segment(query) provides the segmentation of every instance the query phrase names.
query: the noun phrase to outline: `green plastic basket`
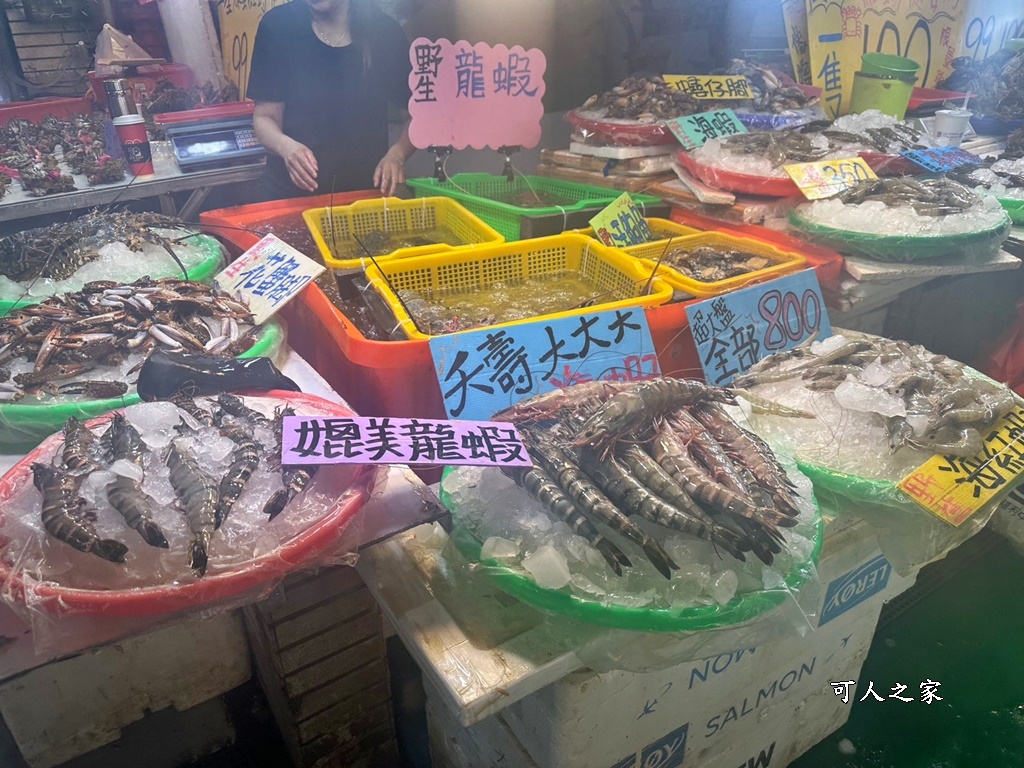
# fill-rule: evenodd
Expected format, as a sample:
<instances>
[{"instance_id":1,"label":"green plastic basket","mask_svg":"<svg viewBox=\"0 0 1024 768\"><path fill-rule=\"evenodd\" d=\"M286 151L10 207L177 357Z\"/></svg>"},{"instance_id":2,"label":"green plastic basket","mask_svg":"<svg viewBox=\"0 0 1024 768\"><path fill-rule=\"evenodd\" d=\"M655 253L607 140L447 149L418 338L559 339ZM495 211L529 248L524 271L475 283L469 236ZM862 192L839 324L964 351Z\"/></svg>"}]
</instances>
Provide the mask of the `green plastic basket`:
<instances>
[{"instance_id":1,"label":"green plastic basket","mask_svg":"<svg viewBox=\"0 0 1024 768\"><path fill-rule=\"evenodd\" d=\"M845 254L854 255L863 255L883 261L904 262L954 255L977 255L995 253L1009 234L1011 223L1009 216L1001 223L986 230L954 235L909 236L905 235L881 235L855 232L812 223L795 210L790 212L789 222L808 236L810 240L833 248Z\"/></svg>"},{"instance_id":2,"label":"green plastic basket","mask_svg":"<svg viewBox=\"0 0 1024 768\"><path fill-rule=\"evenodd\" d=\"M36 405L15 403L0 403L0 453L25 452L36 446L46 437L61 429L68 418L73 416L81 420L93 418L113 410L140 403L141 399L135 391L120 397L114 398L48 405L44 403ZM254 345L238 357L243 358L268 357L272 359L276 358L285 341L285 330L276 320L272 320L263 326Z\"/></svg>"},{"instance_id":3,"label":"green plastic basket","mask_svg":"<svg viewBox=\"0 0 1024 768\"><path fill-rule=\"evenodd\" d=\"M524 218L554 216L564 219L567 226L546 234L556 234L572 225L568 220L568 215L589 209L602 209L622 195L621 191L563 181L546 177L517 175L511 183L506 177L479 173L462 173L440 183L436 178L410 179L406 182L419 198L440 195L454 198L509 241L523 239L525 235L523 225ZM567 201L567 205L524 208L505 202L513 195L531 190L558 196ZM648 195L631 193L631 197L643 213L646 206L661 205L661 199Z\"/></svg>"},{"instance_id":4,"label":"green plastic basket","mask_svg":"<svg viewBox=\"0 0 1024 768\"><path fill-rule=\"evenodd\" d=\"M778 606L784 601L787 593L779 591L755 592L737 596L727 604L674 609L607 605L580 597L565 589L558 590L542 588L527 576L495 560L481 560L482 544L462 522L458 514L458 509L444 488L444 479L454 470L447 466L442 477L440 496L442 503L451 511L453 524L451 539L461 555L471 563L483 565L499 589L527 604L564 618L613 628L650 632L675 632L712 630L741 624L752 620ZM799 589L814 573L820 558L824 535L824 525L815 500L816 517L814 546L808 561L795 566L785 579L789 590Z\"/></svg>"},{"instance_id":5,"label":"green plastic basket","mask_svg":"<svg viewBox=\"0 0 1024 768\"><path fill-rule=\"evenodd\" d=\"M1024 200L1007 198L998 198L1001 205L1007 212L1011 220L1016 223L1024 223Z\"/></svg>"},{"instance_id":6,"label":"green plastic basket","mask_svg":"<svg viewBox=\"0 0 1024 768\"><path fill-rule=\"evenodd\" d=\"M195 267L189 270L188 275L189 279L198 282L212 283L213 279L223 266L222 249L218 240L210 235L201 234L189 239L191 244L209 252L208 257ZM37 297L16 302L0 301L0 317L6 316L12 311L39 303L47 297ZM155 278L180 276L179 271L171 274L151 274L150 277Z\"/></svg>"}]
</instances>

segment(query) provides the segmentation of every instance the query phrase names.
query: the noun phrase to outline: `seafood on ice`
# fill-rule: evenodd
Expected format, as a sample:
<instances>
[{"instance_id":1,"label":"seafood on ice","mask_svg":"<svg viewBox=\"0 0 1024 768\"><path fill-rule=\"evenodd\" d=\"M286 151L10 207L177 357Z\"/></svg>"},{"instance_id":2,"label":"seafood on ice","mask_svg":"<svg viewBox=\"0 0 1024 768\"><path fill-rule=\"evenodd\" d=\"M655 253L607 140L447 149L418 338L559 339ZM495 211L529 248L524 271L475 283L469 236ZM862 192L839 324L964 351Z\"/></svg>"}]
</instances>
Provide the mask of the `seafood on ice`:
<instances>
[{"instance_id":1,"label":"seafood on ice","mask_svg":"<svg viewBox=\"0 0 1024 768\"><path fill-rule=\"evenodd\" d=\"M91 398L114 398L127 394L131 384L127 381L154 348L190 351L233 358L249 349L255 342L258 329L253 325L247 304L201 283L171 278L152 280L145 278L128 285L109 281L92 282L81 291L52 297L43 302L18 309L0 319L0 402L68 396Z\"/></svg>"},{"instance_id":2,"label":"seafood on ice","mask_svg":"<svg viewBox=\"0 0 1024 768\"><path fill-rule=\"evenodd\" d=\"M973 457L983 449L983 434L1014 408L1017 400L1007 387L967 373L959 363L906 342L856 334L833 336L823 341L766 357L733 383L768 399L815 414L815 419L782 421L769 415L752 415L755 425L776 444L789 444L799 458L838 470L871 477L898 480L933 454Z\"/></svg>"},{"instance_id":3,"label":"seafood on ice","mask_svg":"<svg viewBox=\"0 0 1024 768\"><path fill-rule=\"evenodd\" d=\"M70 568L80 573L61 576L62 583L99 584L117 581L158 583L221 571L274 550L280 543L332 509L347 492L354 468L330 468L336 476L319 491L311 480L315 467L303 468L304 480L295 480L296 468L280 467L279 438L282 417L295 411L271 407L271 399L214 397L137 404L90 428L72 417L57 448L31 465L32 483L26 483L21 496L9 499L2 531L6 540L38 548L40 575ZM70 547L89 556L83 558L67 551Z\"/></svg>"},{"instance_id":4,"label":"seafood on ice","mask_svg":"<svg viewBox=\"0 0 1024 768\"><path fill-rule=\"evenodd\" d=\"M642 573L649 587L660 590L665 579L673 583L675 572L696 566L689 558L673 555L668 541L703 546L732 569L752 559L765 568L805 561L808 549L795 562L787 548L789 531L799 525L804 534L814 515L806 490L798 491L780 461L760 438L735 423L725 409L736 401L734 393L691 380L660 378L636 384L590 382L531 398L497 414L494 418L516 424L535 463L532 467L505 471L524 494L518 498L482 499L483 504L504 512L530 504L526 494L592 554L581 559L627 581ZM460 479L474 470L459 468L445 482L446 490L460 492ZM506 541L529 539L529 531L505 530ZM544 542L532 541L535 549L543 549ZM529 555L522 565L529 571Z\"/></svg>"},{"instance_id":5,"label":"seafood on ice","mask_svg":"<svg viewBox=\"0 0 1024 768\"><path fill-rule=\"evenodd\" d=\"M878 235L932 236L963 234L992 230L1009 223L1009 219L994 197L979 195L956 181L946 178L891 177L865 180L830 198L801 204L796 210L801 217L811 223L835 229Z\"/></svg>"}]
</instances>

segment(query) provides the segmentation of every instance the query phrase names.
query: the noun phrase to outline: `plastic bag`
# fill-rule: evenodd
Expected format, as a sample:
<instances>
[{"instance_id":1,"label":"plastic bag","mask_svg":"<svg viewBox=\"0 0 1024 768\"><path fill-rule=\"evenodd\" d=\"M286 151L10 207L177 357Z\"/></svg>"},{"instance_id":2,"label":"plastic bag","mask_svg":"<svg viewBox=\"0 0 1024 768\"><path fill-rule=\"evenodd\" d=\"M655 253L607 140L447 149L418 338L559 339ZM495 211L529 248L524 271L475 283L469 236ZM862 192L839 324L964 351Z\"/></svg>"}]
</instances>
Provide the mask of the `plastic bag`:
<instances>
[{"instance_id":1,"label":"plastic bag","mask_svg":"<svg viewBox=\"0 0 1024 768\"><path fill-rule=\"evenodd\" d=\"M790 549L777 556L773 567L764 566L752 556L746 565L720 554L711 544L652 527L681 569L668 581L654 571L640 551L618 536L614 543L626 551L634 567L617 576L604 566L599 555L560 523L549 521L545 512L495 469L456 475L450 472L442 482L442 499L453 512L453 532L441 556L450 570L461 569L468 578L486 582L550 616L550 622L582 628L574 636L574 651L585 654L592 668L660 669L691 658L712 631L720 630L739 645L755 637L768 639L807 630L816 609L818 585L815 565L821 545L822 527L806 478L790 475L799 485L804 503L800 526L786 531ZM531 562L542 556L572 570L571 582L559 589L539 585L539 568ZM487 508L504 510L500 518L478 525L480 493L495 499ZM494 526L505 529L507 538L489 536ZM740 625L745 627L742 633L731 632Z\"/></svg>"},{"instance_id":2,"label":"plastic bag","mask_svg":"<svg viewBox=\"0 0 1024 768\"><path fill-rule=\"evenodd\" d=\"M993 351L984 357L977 368L992 379L1005 383L1018 394L1024 397L1024 298L1017 303L1018 318L1005 332L997 342Z\"/></svg>"},{"instance_id":3,"label":"plastic bag","mask_svg":"<svg viewBox=\"0 0 1024 768\"><path fill-rule=\"evenodd\" d=\"M96 40L95 58L96 58L95 74L100 77L121 74L129 61L134 66L151 64L156 65L163 63L163 59L154 58L128 36L105 23Z\"/></svg>"},{"instance_id":4,"label":"plastic bag","mask_svg":"<svg viewBox=\"0 0 1024 768\"><path fill-rule=\"evenodd\" d=\"M842 371L840 384L817 391L805 387L801 374L777 381L779 370L768 366L752 376L763 375L764 381L750 385L754 395L767 403L750 417L754 428L778 453L796 456L801 471L812 480L820 504L836 509L839 514L863 519L877 531L879 548L902 576L943 555L982 529L1014 482L1009 482L1003 492L956 527L918 505L897 486L899 482L930 458L933 452L906 443L893 452L886 420L894 416L905 417L909 427L914 418L894 382L912 382L917 375L938 375L919 362L915 367L907 361L928 359L932 353L906 345L903 357L881 362L877 355L890 350L878 344L866 350L873 360L854 373ZM810 348L810 353L826 356L844 346L878 338L867 334L835 329L836 335ZM772 414L772 404L813 414L811 419ZM925 439L925 429L936 423L927 418L905 439ZM808 366L804 372L814 376L817 366L812 362L797 360L788 364ZM979 403L992 400L987 388L974 394ZM963 366L965 379L979 374ZM937 439L951 439L944 432ZM980 444L981 432L974 437Z\"/></svg>"},{"instance_id":5,"label":"plastic bag","mask_svg":"<svg viewBox=\"0 0 1024 768\"><path fill-rule=\"evenodd\" d=\"M209 563L204 575L191 566L197 562L196 537L167 478L166 460L172 439L184 455L190 456L217 486L237 459L235 442L164 402L141 404L126 410L126 419L138 429L145 445L142 490L150 497L149 518L166 547L149 545L109 504L108 489L115 479L112 469L136 483L143 470L126 461L89 473L72 493L85 499L95 516L94 529L99 545L87 538L93 551L80 551L45 530L44 520L51 519L73 532L70 522L61 516L60 493L52 491L43 518L44 497L33 484L33 462L48 466L64 445L63 435L53 435L0 479L0 501L5 513L0 525L0 595L31 627L37 652L60 640L65 618L115 618L137 628L134 618L145 617L152 622L183 613L207 615L262 598L292 571L330 564L352 564L363 526L359 513L367 500L382 491L387 474L365 465L326 465L317 470L302 493L292 498L273 521L266 520L266 504L281 485L280 471L270 461L274 439L272 423L243 426L260 445L260 461L219 529L212 533L205 551ZM263 397L245 397L244 404L272 420L278 406L291 405L299 414L350 415L349 409L322 399L298 393L277 393ZM95 436L108 427L112 416L87 422ZM177 439L173 425L182 419L193 428ZM44 488L57 487L42 474ZM75 456L90 455L82 449Z\"/></svg>"}]
</instances>

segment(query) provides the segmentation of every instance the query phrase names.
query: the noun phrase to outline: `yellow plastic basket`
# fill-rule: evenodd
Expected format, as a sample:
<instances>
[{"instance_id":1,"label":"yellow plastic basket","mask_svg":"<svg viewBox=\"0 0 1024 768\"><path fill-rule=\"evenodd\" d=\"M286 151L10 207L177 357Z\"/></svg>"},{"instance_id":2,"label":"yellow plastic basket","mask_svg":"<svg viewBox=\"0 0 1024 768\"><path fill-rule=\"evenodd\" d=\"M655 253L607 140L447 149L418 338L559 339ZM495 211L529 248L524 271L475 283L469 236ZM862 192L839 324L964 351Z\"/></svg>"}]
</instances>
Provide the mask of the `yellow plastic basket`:
<instances>
[{"instance_id":1,"label":"yellow plastic basket","mask_svg":"<svg viewBox=\"0 0 1024 768\"><path fill-rule=\"evenodd\" d=\"M681 237L672 241L669 251L685 250L690 251L702 246L721 246L740 250L770 259L774 263L768 267L719 281L705 282L690 277L663 263L658 270L658 275L674 288L700 298L720 295L756 283L761 282L798 271L804 267L806 260L802 254L783 250L766 242L718 232L705 232L699 234ZM624 248L627 253L641 260L648 270L653 269L664 252L667 240Z\"/></svg>"},{"instance_id":2,"label":"yellow plastic basket","mask_svg":"<svg viewBox=\"0 0 1024 768\"><path fill-rule=\"evenodd\" d=\"M349 205L305 210L302 215L318 247L327 267L333 269L354 269L369 261L358 241L368 246L367 239L384 233L394 236L422 236L445 229L456 244L432 244L400 248L387 255L375 256L376 260L450 252L462 247L503 243L504 238L453 199L435 197L410 200L387 198L358 201Z\"/></svg>"},{"instance_id":3,"label":"yellow plastic basket","mask_svg":"<svg viewBox=\"0 0 1024 768\"><path fill-rule=\"evenodd\" d=\"M587 237L573 233L559 235L453 252L379 262L379 270L371 264L366 271L369 281L387 303L409 339L428 339L432 336L420 331L394 292L406 290L414 291L428 301L445 294L476 291L497 283L521 282L537 276L573 273L592 285L601 298L598 303L589 307L487 326L499 328L542 319L551 319L632 306L657 306L671 301L673 290L667 282L657 277L651 281L651 272L642 263ZM649 282L649 293L640 295Z\"/></svg>"}]
</instances>

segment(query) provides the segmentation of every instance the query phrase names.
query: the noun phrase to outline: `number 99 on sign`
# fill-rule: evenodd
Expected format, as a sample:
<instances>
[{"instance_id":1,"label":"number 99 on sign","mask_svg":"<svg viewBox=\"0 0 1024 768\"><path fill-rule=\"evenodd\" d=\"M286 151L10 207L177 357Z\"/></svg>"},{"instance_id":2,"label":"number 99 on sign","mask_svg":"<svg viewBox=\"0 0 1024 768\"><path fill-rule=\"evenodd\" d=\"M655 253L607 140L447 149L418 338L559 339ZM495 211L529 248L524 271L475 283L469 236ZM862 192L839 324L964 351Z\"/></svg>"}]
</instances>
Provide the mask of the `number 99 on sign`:
<instances>
[{"instance_id":1,"label":"number 99 on sign","mask_svg":"<svg viewBox=\"0 0 1024 768\"><path fill-rule=\"evenodd\" d=\"M821 323L822 312L820 300L815 291L808 289L800 296L791 291L782 292L776 289L764 293L758 303L758 310L761 316L768 324L763 341L764 347L773 351L781 349L789 342L800 342L817 332Z\"/></svg>"}]
</instances>

